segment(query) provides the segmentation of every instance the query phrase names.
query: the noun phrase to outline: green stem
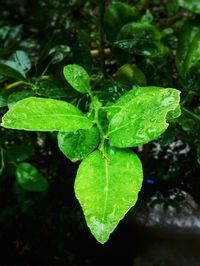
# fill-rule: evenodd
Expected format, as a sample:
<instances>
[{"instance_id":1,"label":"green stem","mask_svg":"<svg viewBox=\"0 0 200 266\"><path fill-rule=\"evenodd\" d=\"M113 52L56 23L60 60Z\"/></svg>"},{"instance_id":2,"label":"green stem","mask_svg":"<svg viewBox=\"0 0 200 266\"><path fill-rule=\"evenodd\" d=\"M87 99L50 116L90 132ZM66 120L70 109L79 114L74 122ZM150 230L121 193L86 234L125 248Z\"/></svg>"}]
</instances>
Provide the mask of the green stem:
<instances>
[{"instance_id":1,"label":"green stem","mask_svg":"<svg viewBox=\"0 0 200 266\"><path fill-rule=\"evenodd\" d=\"M3 88L5 89L3 90L8 90L19 86L22 85L26 85L30 87L33 87L35 85L33 84L28 82L22 81L16 81L18 82L14 82L10 84L9 84Z\"/></svg>"},{"instance_id":2,"label":"green stem","mask_svg":"<svg viewBox=\"0 0 200 266\"><path fill-rule=\"evenodd\" d=\"M182 112L189 117L199 122L200 122L200 116L190 111L184 107L181 107Z\"/></svg>"},{"instance_id":3,"label":"green stem","mask_svg":"<svg viewBox=\"0 0 200 266\"><path fill-rule=\"evenodd\" d=\"M104 132L99 118L99 111L101 107L101 104L96 96L95 98L91 90L89 91L88 92L89 96L90 96L94 112L94 121L97 126L98 129L100 133L101 141L100 145L100 149L103 155L103 157L107 158L106 157L105 146L105 141L107 137Z\"/></svg>"}]
</instances>

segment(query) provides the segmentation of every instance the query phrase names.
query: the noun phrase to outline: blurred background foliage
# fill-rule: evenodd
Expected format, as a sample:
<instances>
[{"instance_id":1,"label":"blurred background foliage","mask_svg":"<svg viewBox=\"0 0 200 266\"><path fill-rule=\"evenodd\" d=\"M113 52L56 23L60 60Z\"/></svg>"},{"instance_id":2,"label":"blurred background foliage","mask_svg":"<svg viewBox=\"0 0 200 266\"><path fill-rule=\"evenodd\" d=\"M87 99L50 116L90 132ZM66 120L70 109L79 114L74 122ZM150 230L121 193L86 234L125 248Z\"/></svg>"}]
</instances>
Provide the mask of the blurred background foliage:
<instances>
[{"instance_id":1,"label":"blurred background foliage","mask_svg":"<svg viewBox=\"0 0 200 266\"><path fill-rule=\"evenodd\" d=\"M200 5L198 0L151 0L130 1L66 0L8 0L0 3L0 112L1 116L14 104L21 99L35 95L36 96L61 99L72 103L86 112L88 107L88 98L74 91L65 80L62 73L63 66L73 62L82 65L93 77L92 81L101 101L113 102L134 85L147 86L151 85L176 88L181 91L182 115L170 125L166 132L158 140L135 149L142 160L144 168L144 185L139 197L138 206L146 205L150 197L159 191L165 195L170 189L177 188L185 190L193 196L196 201L200 202L200 180L199 176L200 152L200 107L199 103L200 87ZM115 250L114 243L121 231L117 231L106 248L99 247L88 234L82 213L73 193L73 183L78 163L73 164L62 155L57 146L55 133L13 131L0 128L0 196L1 250L5 257L1 265L34 265L39 262L48 265L95 265L99 253L108 257L109 250ZM84 252L85 242L91 250Z\"/></svg>"}]
</instances>

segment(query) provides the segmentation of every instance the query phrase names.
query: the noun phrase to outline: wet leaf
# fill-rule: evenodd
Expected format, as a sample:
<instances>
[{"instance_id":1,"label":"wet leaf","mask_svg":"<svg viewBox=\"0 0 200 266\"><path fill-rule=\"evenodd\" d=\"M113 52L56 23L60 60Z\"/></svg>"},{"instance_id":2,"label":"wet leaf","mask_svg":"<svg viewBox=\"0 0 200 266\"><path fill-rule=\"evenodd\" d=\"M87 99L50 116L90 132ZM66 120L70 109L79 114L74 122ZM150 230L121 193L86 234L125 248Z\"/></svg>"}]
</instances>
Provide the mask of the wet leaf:
<instances>
[{"instance_id":1,"label":"wet leaf","mask_svg":"<svg viewBox=\"0 0 200 266\"><path fill-rule=\"evenodd\" d=\"M99 142L99 132L97 128L96 127L92 127L92 128L84 130L80 130L73 132L67 133L63 132L59 132L58 135L58 145L60 149L67 158L74 162L78 160L82 160L96 148Z\"/></svg>"},{"instance_id":2,"label":"wet leaf","mask_svg":"<svg viewBox=\"0 0 200 266\"><path fill-rule=\"evenodd\" d=\"M68 65L64 67L64 71L63 72L66 79L71 86L76 90L82 93L87 93L90 89L90 78L88 74L83 67L80 66L75 64L71 64L73 65Z\"/></svg>"},{"instance_id":3,"label":"wet leaf","mask_svg":"<svg viewBox=\"0 0 200 266\"><path fill-rule=\"evenodd\" d=\"M120 111L113 116L110 122L109 127L109 136L111 145L119 147L131 147L141 145L147 143L152 140L157 138L159 136L165 131L168 126L166 119L168 112L176 110L179 104L180 98L178 90L172 89L160 89L157 91L150 89L148 92L139 94L135 98L124 105Z\"/></svg>"},{"instance_id":4,"label":"wet leaf","mask_svg":"<svg viewBox=\"0 0 200 266\"><path fill-rule=\"evenodd\" d=\"M139 39L141 40L133 39L129 39L125 40L122 40L115 42L116 47L117 46L126 52L132 54L136 54L149 57L160 57L165 55L169 52L168 48L161 43L157 41L147 40L143 39L145 40Z\"/></svg>"},{"instance_id":5,"label":"wet leaf","mask_svg":"<svg viewBox=\"0 0 200 266\"><path fill-rule=\"evenodd\" d=\"M44 191L48 189L48 183L47 181L41 174L32 164L23 162L23 163L18 164L16 171L16 173L17 181L22 188L29 191L40 192Z\"/></svg>"},{"instance_id":6,"label":"wet leaf","mask_svg":"<svg viewBox=\"0 0 200 266\"><path fill-rule=\"evenodd\" d=\"M118 42L115 42L115 45L122 49L126 52L132 54L136 54L151 57L158 57L163 56L168 52L168 48L161 43L160 41L161 37L161 33L160 32L157 28L150 24L142 22L133 22L127 24L123 26L117 37Z\"/></svg>"},{"instance_id":7,"label":"wet leaf","mask_svg":"<svg viewBox=\"0 0 200 266\"><path fill-rule=\"evenodd\" d=\"M145 94L148 92L155 92L155 93L160 89L161 89L160 87L150 86L144 87L134 86L132 90L129 91L124 94L112 105L107 108L107 116L110 121L116 113L117 114L122 108L123 107L137 96L141 94Z\"/></svg>"},{"instance_id":8,"label":"wet leaf","mask_svg":"<svg viewBox=\"0 0 200 266\"><path fill-rule=\"evenodd\" d=\"M67 102L50 99L31 97L22 100L16 103L3 117L2 122L2 126L8 128L38 131L61 131L68 132L75 131L79 129L86 129L91 127L92 123L81 111L71 104L67 103Z\"/></svg>"},{"instance_id":9,"label":"wet leaf","mask_svg":"<svg viewBox=\"0 0 200 266\"><path fill-rule=\"evenodd\" d=\"M75 184L75 192L83 210L87 224L95 238L102 244L106 242L113 231L121 220L131 207L135 205L138 197L138 193L141 188L143 176L141 163L138 157L134 153L130 151L107 147L106 152L108 158L104 158L99 150L97 150L90 154L80 165L77 174Z\"/></svg>"}]
</instances>

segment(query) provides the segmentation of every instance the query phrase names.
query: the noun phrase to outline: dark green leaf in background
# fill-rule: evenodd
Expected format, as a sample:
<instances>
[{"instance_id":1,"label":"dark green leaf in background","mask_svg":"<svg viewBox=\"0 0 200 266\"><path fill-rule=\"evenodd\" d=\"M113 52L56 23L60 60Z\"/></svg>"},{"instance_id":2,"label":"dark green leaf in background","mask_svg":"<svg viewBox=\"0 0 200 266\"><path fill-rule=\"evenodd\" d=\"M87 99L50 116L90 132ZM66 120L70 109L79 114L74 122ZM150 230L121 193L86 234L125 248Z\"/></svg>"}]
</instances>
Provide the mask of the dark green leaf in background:
<instances>
[{"instance_id":1,"label":"dark green leaf in background","mask_svg":"<svg viewBox=\"0 0 200 266\"><path fill-rule=\"evenodd\" d=\"M48 183L47 181L41 174L32 164L23 162L23 163L18 164L16 171L16 173L17 181L22 188L29 191L40 192L44 191L48 189Z\"/></svg>"},{"instance_id":2,"label":"dark green leaf in background","mask_svg":"<svg viewBox=\"0 0 200 266\"><path fill-rule=\"evenodd\" d=\"M34 92L30 90L23 90L25 91L20 91L14 92L10 94L7 100L7 104L10 109L16 102L17 102L23 99L30 97L34 95Z\"/></svg>"},{"instance_id":3,"label":"dark green leaf in background","mask_svg":"<svg viewBox=\"0 0 200 266\"><path fill-rule=\"evenodd\" d=\"M190 22L187 22L181 29L181 31L178 42L178 47L176 57L176 64L179 72L182 77L185 78L188 71L198 63L200 59L200 28L198 24Z\"/></svg>"},{"instance_id":4,"label":"dark green leaf in background","mask_svg":"<svg viewBox=\"0 0 200 266\"><path fill-rule=\"evenodd\" d=\"M136 21L137 16L137 12L135 8L134 7L122 2L118 1L112 1L106 8L106 9L104 17L104 30L107 36L108 40L113 41L117 38L116 37L122 26L129 22Z\"/></svg>"}]
</instances>

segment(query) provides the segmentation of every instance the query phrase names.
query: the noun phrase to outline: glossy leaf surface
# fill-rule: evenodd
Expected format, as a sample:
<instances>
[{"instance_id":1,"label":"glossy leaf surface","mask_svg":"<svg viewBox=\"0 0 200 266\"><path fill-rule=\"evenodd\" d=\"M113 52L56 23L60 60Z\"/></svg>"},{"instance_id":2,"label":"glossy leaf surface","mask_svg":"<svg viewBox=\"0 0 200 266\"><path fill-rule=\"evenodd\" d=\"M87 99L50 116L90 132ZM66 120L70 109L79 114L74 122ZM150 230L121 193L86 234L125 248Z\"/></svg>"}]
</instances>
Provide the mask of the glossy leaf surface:
<instances>
[{"instance_id":1,"label":"glossy leaf surface","mask_svg":"<svg viewBox=\"0 0 200 266\"><path fill-rule=\"evenodd\" d=\"M83 67L80 66L75 64L71 64L73 65L68 65L64 67L64 75L69 84L76 90L82 93L87 93L90 89L90 78L88 74Z\"/></svg>"},{"instance_id":2,"label":"glossy leaf surface","mask_svg":"<svg viewBox=\"0 0 200 266\"><path fill-rule=\"evenodd\" d=\"M17 181L22 188L29 191L41 192L47 190L48 188L48 183L47 181L41 174L33 165L29 163L24 162L17 165L16 173Z\"/></svg>"},{"instance_id":3,"label":"glossy leaf surface","mask_svg":"<svg viewBox=\"0 0 200 266\"><path fill-rule=\"evenodd\" d=\"M131 151L108 147L106 152L108 158L104 158L98 149L91 154L80 164L76 178L75 185L75 189L76 195L82 207L87 223L87 224L95 238L101 243L105 243L119 222L127 212L136 202L138 197L138 193L141 188L143 175L142 172L142 166L138 157Z\"/></svg>"},{"instance_id":4,"label":"glossy leaf surface","mask_svg":"<svg viewBox=\"0 0 200 266\"><path fill-rule=\"evenodd\" d=\"M174 89L159 89L159 91L155 91L153 89L145 93L142 93L138 95L132 100L125 104L120 111L113 116L110 122L109 127L109 133L110 141L111 145L119 147L131 147L141 145L147 143L152 140L156 138L162 134L168 126L166 119L168 112L176 111L175 114L180 115L180 112L177 112L177 108L179 104L180 97L179 96L180 92Z\"/></svg>"},{"instance_id":5,"label":"glossy leaf surface","mask_svg":"<svg viewBox=\"0 0 200 266\"><path fill-rule=\"evenodd\" d=\"M99 142L99 132L97 128L96 127L92 127L92 128L84 130L80 130L73 132L67 133L63 132L59 132L58 135L58 145L60 149L67 158L74 162L78 160L82 160L83 159L96 148Z\"/></svg>"},{"instance_id":6,"label":"glossy leaf surface","mask_svg":"<svg viewBox=\"0 0 200 266\"><path fill-rule=\"evenodd\" d=\"M151 57L157 57L165 55L168 51L168 48L161 43L160 41L161 37L161 33L160 32L157 28L150 24L142 22L133 22L127 24L123 27L122 28L117 37L117 41L118 40L115 44L126 52L132 54L136 54Z\"/></svg>"},{"instance_id":7,"label":"glossy leaf surface","mask_svg":"<svg viewBox=\"0 0 200 266\"><path fill-rule=\"evenodd\" d=\"M144 87L134 86L133 89L127 92L120 97L112 106L108 107L107 116L109 120L111 120L113 116L119 112L126 104L132 100L137 96L141 94L145 94L148 92L158 92L158 90L162 88L158 87L150 86Z\"/></svg>"},{"instance_id":8,"label":"glossy leaf surface","mask_svg":"<svg viewBox=\"0 0 200 266\"><path fill-rule=\"evenodd\" d=\"M50 99L31 97L22 100L16 103L4 116L2 120L2 126L8 128L29 130L40 131L61 131L68 132L75 131L79 129L86 129L91 127L92 123L81 111L71 104L61 101Z\"/></svg>"}]
</instances>

